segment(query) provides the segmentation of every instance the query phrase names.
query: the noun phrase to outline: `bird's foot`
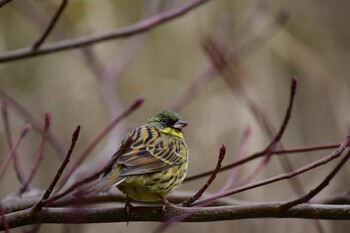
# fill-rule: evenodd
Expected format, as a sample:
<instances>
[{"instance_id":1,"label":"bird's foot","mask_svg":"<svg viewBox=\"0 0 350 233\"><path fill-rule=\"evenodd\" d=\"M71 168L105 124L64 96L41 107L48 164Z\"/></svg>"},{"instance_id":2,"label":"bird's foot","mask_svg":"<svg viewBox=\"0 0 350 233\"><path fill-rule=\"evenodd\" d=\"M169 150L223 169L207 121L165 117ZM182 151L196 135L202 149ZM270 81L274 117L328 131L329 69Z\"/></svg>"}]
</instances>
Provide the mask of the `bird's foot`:
<instances>
[{"instance_id":1,"label":"bird's foot","mask_svg":"<svg viewBox=\"0 0 350 233\"><path fill-rule=\"evenodd\" d=\"M131 212L133 205L131 203L129 198L127 197L125 202L125 206L127 215L128 217L131 213Z\"/></svg>"},{"instance_id":2,"label":"bird's foot","mask_svg":"<svg viewBox=\"0 0 350 233\"><path fill-rule=\"evenodd\" d=\"M164 212L165 211L167 207L175 205L171 203L164 197L162 196L158 196L160 197L163 204L162 207L162 211Z\"/></svg>"},{"instance_id":3,"label":"bird's foot","mask_svg":"<svg viewBox=\"0 0 350 233\"><path fill-rule=\"evenodd\" d=\"M127 219L127 226L129 223L129 217L131 213L133 206L130 201L129 197L127 195L126 199L125 204L126 213L128 221Z\"/></svg>"}]
</instances>

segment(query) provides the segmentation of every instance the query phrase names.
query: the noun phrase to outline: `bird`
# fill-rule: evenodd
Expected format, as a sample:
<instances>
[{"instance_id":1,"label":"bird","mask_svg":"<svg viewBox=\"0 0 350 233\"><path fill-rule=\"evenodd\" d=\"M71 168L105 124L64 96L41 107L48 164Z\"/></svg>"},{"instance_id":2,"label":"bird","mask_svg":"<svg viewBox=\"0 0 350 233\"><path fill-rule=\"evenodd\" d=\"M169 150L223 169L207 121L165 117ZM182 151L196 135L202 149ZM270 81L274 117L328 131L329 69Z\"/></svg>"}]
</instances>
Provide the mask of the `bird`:
<instances>
[{"instance_id":1,"label":"bird","mask_svg":"<svg viewBox=\"0 0 350 233\"><path fill-rule=\"evenodd\" d=\"M96 192L108 191L113 187L117 187L120 191L126 195L126 199L125 206L129 212L132 206L129 200L144 202L163 201L163 211L170 203L165 197L175 189L178 188L185 178L188 168L188 148L186 144L182 130L189 124L182 120L178 114L169 110L162 110L159 112L147 119L145 123L127 133L120 142L118 148L108 163L103 172L100 179L94 189Z\"/></svg>"}]
</instances>

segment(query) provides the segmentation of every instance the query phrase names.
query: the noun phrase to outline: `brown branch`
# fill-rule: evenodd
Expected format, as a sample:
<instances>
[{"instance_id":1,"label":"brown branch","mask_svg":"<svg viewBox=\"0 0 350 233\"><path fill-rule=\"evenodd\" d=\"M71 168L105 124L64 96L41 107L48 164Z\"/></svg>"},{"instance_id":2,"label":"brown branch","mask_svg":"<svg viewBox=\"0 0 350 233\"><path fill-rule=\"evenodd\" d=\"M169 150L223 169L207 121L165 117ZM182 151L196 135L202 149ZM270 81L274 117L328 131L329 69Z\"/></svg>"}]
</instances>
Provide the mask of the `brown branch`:
<instances>
[{"instance_id":1,"label":"brown branch","mask_svg":"<svg viewBox=\"0 0 350 233\"><path fill-rule=\"evenodd\" d=\"M0 199L0 212L1 218L4 228L5 233L9 233L9 225L7 220L5 216L4 210L2 205L2 201Z\"/></svg>"},{"instance_id":2,"label":"brown branch","mask_svg":"<svg viewBox=\"0 0 350 233\"><path fill-rule=\"evenodd\" d=\"M68 0L62 0L61 4L60 5L54 15L50 21L48 26L47 27L44 31L42 35L34 42L32 46L32 50L35 51L39 49L39 48L45 40L49 35L51 31L52 31L61 15L67 4Z\"/></svg>"},{"instance_id":3,"label":"brown branch","mask_svg":"<svg viewBox=\"0 0 350 233\"><path fill-rule=\"evenodd\" d=\"M68 39L44 45L37 50L33 51L31 47L23 48L15 50L0 54L0 62L6 62L31 57L52 53L65 50L74 49L78 48L113 39L129 37L130 36L144 32L171 20L181 16L209 1L210 0L192 0L182 5L161 13L157 14L132 25L122 28L103 33L101 33L85 36L77 37L79 38Z\"/></svg>"},{"instance_id":4,"label":"brown branch","mask_svg":"<svg viewBox=\"0 0 350 233\"><path fill-rule=\"evenodd\" d=\"M45 145L47 138L50 126L51 119L51 115L47 113L45 115L45 123L43 132L42 137L41 143L39 149L39 150L35 164L32 169L30 174L25 182L22 186L19 191L19 196L21 196L27 189L34 177L37 171L42 160L44 155L44 151Z\"/></svg>"},{"instance_id":5,"label":"brown branch","mask_svg":"<svg viewBox=\"0 0 350 233\"><path fill-rule=\"evenodd\" d=\"M83 162L100 141L104 138L105 138L108 133L121 121L137 109L143 104L144 100L144 98L140 97L136 99L135 99L133 103L129 106L129 108L116 118L103 129L86 148L78 158L72 165L68 171L65 176L61 181L61 185L60 188L64 187L63 186L74 172Z\"/></svg>"},{"instance_id":6,"label":"brown branch","mask_svg":"<svg viewBox=\"0 0 350 233\"><path fill-rule=\"evenodd\" d=\"M291 154L308 152L321 150L336 149L337 148L341 145L339 144L333 143L335 144L322 145L310 146L294 148L278 150L272 152L272 155ZM228 164L222 167L219 172L225 171L236 167L244 164L251 161L259 158L265 156L266 151L264 150L259 152L258 152L244 158L235 162ZM187 177L184 182L192 181L209 175L211 174L211 171L207 171L203 172L193 175Z\"/></svg>"},{"instance_id":7,"label":"brown branch","mask_svg":"<svg viewBox=\"0 0 350 233\"><path fill-rule=\"evenodd\" d=\"M279 207L281 203L261 203L221 207L205 207L207 208L195 207L190 208L175 206L171 206L164 212L161 207L157 206L153 207L147 206L135 206L129 216L125 215L125 208L47 208L43 211L36 213L29 209L5 215L11 228L13 228L38 223L37 219L40 219L40 223L76 223L87 223L128 222L147 222L161 222L172 217L180 216L191 212L192 215L183 220L186 222L199 222L222 221L242 219L273 218L319 219L330 220L350 220L350 206L346 205L327 205L303 204L292 208L286 211L282 211ZM0 230L4 230L4 225L2 221L0 223Z\"/></svg>"},{"instance_id":8,"label":"brown branch","mask_svg":"<svg viewBox=\"0 0 350 233\"><path fill-rule=\"evenodd\" d=\"M221 166L222 162L225 157L226 153L226 146L224 143L219 150L219 155L218 159L217 164L210 177L208 180L198 192L190 198L181 204L181 205L186 207L191 206L191 204L198 200L207 189L214 180Z\"/></svg>"},{"instance_id":9,"label":"brown branch","mask_svg":"<svg viewBox=\"0 0 350 233\"><path fill-rule=\"evenodd\" d=\"M43 202L47 200L50 196L60 177L68 163L69 163L70 159L72 153L79 136L80 128L80 126L78 126L74 132L72 138L70 147L65 158L57 172L53 180L50 185L46 190L40 201L33 207L33 211L36 212L40 211L43 206Z\"/></svg>"},{"instance_id":10,"label":"brown branch","mask_svg":"<svg viewBox=\"0 0 350 233\"><path fill-rule=\"evenodd\" d=\"M275 149L277 145L280 141L286 129L291 116L297 85L297 80L295 76L292 80L291 84L290 97L288 107L286 111L284 119L282 123L278 132L271 142L266 148L264 153L265 157L263 161L246 177L240 181L236 184L236 187L239 186L243 185L247 183L252 179L257 176L257 175L262 169L266 167L271 158L273 150Z\"/></svg>"},{"instance_id":11,"label":"brown branch","mask_svg":"<svg viewBox=\"0 0 350 233\"><path fill-rule=\"evenodd\" d=\"M14 146L13 141L11 129L8 114L8 104L6 100L5 99L2 103L2 116L7 139L9 146L10 150L12 150ZM24 174L19 162L18 157L16 152L13 153L14 166L16 173L17 177L21 184L24 184L25 182Z\"/></svg>"},{"instance_id":12,"label":"brown branch","mask_svg":"<svg viewBox=\"0 0 350 233\"><path fill-rule=\"evenodd\" d=\"M248 144L248 140L250 136L251 132L251 127L249 126L247 127L246 127L243 133L241 141L239 147L238 154L236 158L236 160L240 160L242 157L243 159L246 152ZM221 192L230 188L234 185L237 175L239 172L241 167L236 167L238 168L231 169L231 171L229 177L227 178L225 183L220 190Z\"/></svg>"},{"instance_id":13,"label":"brown branch","mask_svg":"<svg viewBox=\"0 0 350 233\"><path fill-rule=\"evenodd\" d=\"M285 114L285 116L281 126L277 134L274 138L270 144L266 149L266 153L267 157L270 157L271 153L275 148L278 143L281 139L286 129L291 116L294 101L297 87L297 80L295 75L292 80L290 88L291 88L290 93L290 98L287 110Z\"/></svg>"},{"instance_id":14,"label":"brown branch","mask_svg":"<svg viewBox=\"0 0 350 233\"><path fill-rule=\"evenodd\" d=\"M317 187L305 195L297 199L290 201L287 202L281 205L281 208L285 210L286 209L292 208L292 207L303 203L307 203L309 201L321 191L326 187L339 171L348 160L350 157L350 150L344 157L337 165Z\"/></svg>"},{"instance_id":15,"label":"brown branch","mask_svg":"<svg viewBox=\"0 0 350 233\"><path fill-rule=\"evenodd\" d=\"M264 180L243 186L222 192L219 193L211 196L211 197L201 199L195 204L199 204L214 200L231 195L245 191L255 188L260 187L265 185L294 177L316 168L329 162L335 159L341 155L347 146L348 147L350 144L350 136L348 136L344 142L334 151L325 157L316 161L313 162L300 168L287 173L281 174Z\"/></svg>"},{"instance_id":16,"label":"brown branch","mask_svg":"<svg viewBox=\"0 0 350 233\"><path fill-rule=\"evenodd\" d=\"M13 0L0 0L0 8L1 8L12 1Z\"/></svg>"},{"instance_id":17,"label":"brown branch","mask_svg":"<svg viewBox=\"0 0 350 233\"><path fill-rule=\"evenodd\" d=\"M67 195L61 198L51 201L53 199L57 196L53 194L48 201L44 202L44 207L74 207L84 205L92 205L108 203L115 205L117 202L121 203L125 203L125 195L115 189L114 192L102 193L96 193L92 192L87 195L79 196L80 192L75 193L79 195ZM41 198L44 191L39 191L37 195L21 197L14 195L9 196L3 199L3 207L5 213L10 213L33 207ZM186 191L174 191L171 196L167 196L167 200L171 203L181 203L192 197L194 194L194 192ZM211 202L208 206L225 206L230 205L247 204L251 202L237 200L229 197L227 197ZM212 195L211 193L206 192L202 195L205 197ZM312 204L329 204L331 203L315 202Z\"/></svg>"},{"instance_id":18,"label":"brown branch","mask_svg":"<svg viewBox=\"0 0 350 233\"><path fill-rule=\"evenodd\" d=\"M30 124L27 124L23 129L19 137L19 138L12 149L7 157L7 158L0 168L0 181L8 168L11 161L13 157L14 153L16 153L16 151L24 137L26 136L29 131L31 127Z\"/></svg>"},{"instance_id":19,"label":"brown branch","mask_svg":"<svg viewBox=\"0 0 350 233\"><path fill-rule=\"evenodd\" d=\"M2 90L0 88L0 97L7 100L10 105L15 109L19 116L25 120L25 121L30 123L36 131L42 135L43 133L43 124L34 117L31 112L18 102L14 99L8 95ZM65 153L65 148L59 137L50 130L48 134L48 138L47 139L60 157L63 159L66 152Z\"/></svg>"},{"instance_id":20,"label":"brown branch","mask_svg":"<svg viewBox=\"0 0 350 233\"><path fill-rule=\"evenodd\" d=\"M43 203L45 206L49 206L50 205L54 202L62 198L76 190L79 187L85 184L89 183L94 180L101 176L104 171L105 171L105 167L95 173L84 179L77 182L72 185L66 190L63 192L53 196L47 200L43 201Z\"/></svg>"}]
</instances>

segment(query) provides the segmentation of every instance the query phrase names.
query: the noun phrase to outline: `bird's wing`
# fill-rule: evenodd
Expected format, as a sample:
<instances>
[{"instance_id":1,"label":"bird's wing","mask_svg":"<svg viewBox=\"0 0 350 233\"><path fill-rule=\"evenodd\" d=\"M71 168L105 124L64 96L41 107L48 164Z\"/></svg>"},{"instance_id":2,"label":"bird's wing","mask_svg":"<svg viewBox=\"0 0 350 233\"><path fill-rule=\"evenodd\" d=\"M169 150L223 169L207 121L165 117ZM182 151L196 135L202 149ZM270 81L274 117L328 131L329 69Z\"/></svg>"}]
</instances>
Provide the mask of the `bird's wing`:
<instances>
[{"instance_id":1,"label":"bird's wing","mask_svg":"<svg viewBox=\"0 0 350 233\"><path fill-rule=\"evenodd\" d=\"M184 153L180 150L187 150L187 148L183 141L173 139L172 137L168 138L162 137L160 132L151 126L144 125L136 129L124 137L118 150L111 160L114 166L121 165L120 176L134 175L141 174L146 174L160 171L175 164L183 163L187 158L187 156L180 156Z\"/></svg>"}]
</instances>

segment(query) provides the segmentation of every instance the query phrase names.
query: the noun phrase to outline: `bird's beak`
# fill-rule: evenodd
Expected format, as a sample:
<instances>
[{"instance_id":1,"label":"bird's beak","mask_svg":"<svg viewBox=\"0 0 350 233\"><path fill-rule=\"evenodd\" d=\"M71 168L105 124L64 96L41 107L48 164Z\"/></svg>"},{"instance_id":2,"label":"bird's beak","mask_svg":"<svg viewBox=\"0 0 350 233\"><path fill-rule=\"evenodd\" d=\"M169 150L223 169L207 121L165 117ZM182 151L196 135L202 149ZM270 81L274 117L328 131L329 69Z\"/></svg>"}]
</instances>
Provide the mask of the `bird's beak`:
<instances>
[{"instance_id":1,"label":"bird's beak","mask_svg":"<svg viewBox=\"0 0 350 233\"><path fill-rule=\"evenodd\" d=\"M174 125L173 123L172 128L179 130L182 130L186 125L187 127L188 123L184 121L180 120L178 120Z\"/></svg>"}]
</instances>

